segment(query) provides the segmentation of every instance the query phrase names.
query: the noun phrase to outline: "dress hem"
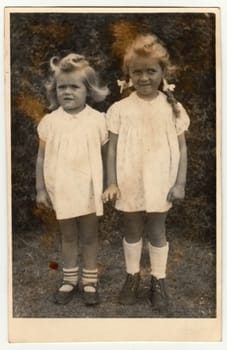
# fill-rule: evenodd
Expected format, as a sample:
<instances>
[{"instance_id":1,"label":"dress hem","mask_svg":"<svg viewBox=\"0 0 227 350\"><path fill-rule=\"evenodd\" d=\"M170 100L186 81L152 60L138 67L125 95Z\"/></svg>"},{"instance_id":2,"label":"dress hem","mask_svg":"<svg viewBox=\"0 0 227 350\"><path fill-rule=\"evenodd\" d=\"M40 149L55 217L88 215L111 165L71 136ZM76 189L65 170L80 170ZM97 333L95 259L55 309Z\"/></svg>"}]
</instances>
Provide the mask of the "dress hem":
<instances>
[{"instance_id":1,"label":"dress hem","mask_svg":"<svg viewBox=\"0 0 227 350\"><path fill-rule=\"evenodd\" d=\"M163 213L168 211L172 208L172 204L170 202L170 205L165 208L159 209L161 208L157 209L148 210L146 209L141 209L129 210L120 208L116 206L115 207L118 211L131 213L136 212L154 213Z\"/></svg>"},{"instance_id":2,"label":"dress hem","mask_svg":"<svg viewBox=\"0 0 227 350\"><path fill-rule=\"evenodd\" d=\"M90 212L82 213L78 215L71 215L67 216L69 215L62 217L58 217L56 214L56 219L59 220L64 220L68 219L77 218L82 216L91 215L89 214L94 214L99 217L104 215L103 214L103 213L101 214L94 211Z\"/></svg>"}]
</instances>

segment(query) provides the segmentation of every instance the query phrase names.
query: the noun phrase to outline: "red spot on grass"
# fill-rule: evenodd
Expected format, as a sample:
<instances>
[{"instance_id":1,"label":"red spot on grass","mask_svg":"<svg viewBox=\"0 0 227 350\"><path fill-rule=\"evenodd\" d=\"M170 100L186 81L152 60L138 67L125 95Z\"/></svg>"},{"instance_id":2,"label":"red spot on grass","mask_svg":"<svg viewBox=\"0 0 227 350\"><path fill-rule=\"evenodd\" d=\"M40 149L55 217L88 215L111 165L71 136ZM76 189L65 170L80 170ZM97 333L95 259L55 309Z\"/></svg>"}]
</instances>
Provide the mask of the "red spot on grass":
<instances>
[{"instance_id":1,"label":"red spot on grass","mask_svg":"<svg viewBox=\"0 0 227 350\"><path fill-rule=\"evenodd\" d=\"M49 268L54 270L58 270L58 263L54 261L50 261L49 264Z\"/></svg>"}]
</instances>

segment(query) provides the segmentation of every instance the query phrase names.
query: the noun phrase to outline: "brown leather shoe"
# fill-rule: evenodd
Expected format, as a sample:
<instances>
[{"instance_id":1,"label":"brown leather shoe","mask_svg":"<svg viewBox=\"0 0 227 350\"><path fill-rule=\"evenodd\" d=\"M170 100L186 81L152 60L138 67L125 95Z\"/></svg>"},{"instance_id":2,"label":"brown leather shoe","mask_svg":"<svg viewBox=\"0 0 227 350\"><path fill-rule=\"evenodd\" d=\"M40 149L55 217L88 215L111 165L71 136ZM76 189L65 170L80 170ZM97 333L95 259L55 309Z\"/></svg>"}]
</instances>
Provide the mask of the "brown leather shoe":
<instances>
[{"instance_id":1,"label":"brown leather shoe","mask_svg":"<svg viewBox=\"0 0 227 350\"><path fill-rule=\"evenodd\" d=\"M153 307L163 311L168 307L169 301L169 297L167 292L166 287L165 279L158 279L153 276L151 278L151 285L149 299Z\"/></svg>"},{"instance_id":2,"label":"brown leather shoe","mask_svg":"<svg viewBox=\"0 0 227 350\"><path fill-rule=\"evenodd\" d=\"M136 303L137 299L137 295L139 287L140 279L140 275L141 274L137 273L133 275L131 274L127 274L126 279L119 296L119 302L120 304L131 305Z\"/></svg>"},{"instance_id":3,"label":"brown leather shoe","mask_svg":"<svg viewBox=\"0 0 227 350\"><path fill-rule=\"evenodd\" d=\"M78 286L76 284L76 286L72 284L67 282L62 282L64 283L60 286L65 285L69 285L73 287L72 290L68 291L60 291L61 286L59 288L54 295L54 303L61 305L65 305L69 303L72 299L75 292L78 290Z\"/></svg>"},{"instance_id":4,"label":"brown leather shoe","mask_svg":"<svg viewBox=\"0 0 227 350\"><path fill-rule=\"evenodd\" d=\"M100 300L99 299L98 287L96 283L89 283L85 285L83 285L83 296L84 304L88 306L93 306L99 304ZM89 286L93 288L91 289L94 289L94 291L87 291L86 292L85 287Z\"/></svg>"}]
</instances>

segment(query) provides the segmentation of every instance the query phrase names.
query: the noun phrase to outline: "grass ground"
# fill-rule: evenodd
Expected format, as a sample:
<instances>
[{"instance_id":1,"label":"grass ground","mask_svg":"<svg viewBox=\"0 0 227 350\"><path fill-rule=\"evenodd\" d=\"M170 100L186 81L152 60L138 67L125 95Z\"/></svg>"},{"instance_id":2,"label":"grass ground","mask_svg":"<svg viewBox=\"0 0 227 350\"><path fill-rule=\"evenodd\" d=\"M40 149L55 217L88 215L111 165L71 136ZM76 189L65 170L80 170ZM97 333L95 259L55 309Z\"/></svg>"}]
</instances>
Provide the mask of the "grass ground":
<instances>
[{"instance_id":1,"label":"grass ground","mask_svg":"<svg viewBox=\"0 0 227 350\"><path fill-rule=\"evenodd\" d=\"M153 310L147 297L149 290L150 277L149 272L149 259L145 237L141 265L141 282L137 304L132 306L126 306L118 304L118 295L125 278L123 253L121 241L122 234L116 226L108 235L100 237L99 261L100 289L101 303L94 307L86 307L83 303L80 293L76 294L73 300L67 305L63 306L55 305L52 298L54 292L61 281L61 252L60 235L56 227L52 227L51 231L38 226L34 231L14 237L13 242L13 316L22 318L123 318L215 318L216 302L215 274L216 260L214 247L207 243L195 241L185 231L168 228L168 236L170 247L168 265L168 289L171 296L171 308L162 313Z\"/></svg>"}]
</instances>

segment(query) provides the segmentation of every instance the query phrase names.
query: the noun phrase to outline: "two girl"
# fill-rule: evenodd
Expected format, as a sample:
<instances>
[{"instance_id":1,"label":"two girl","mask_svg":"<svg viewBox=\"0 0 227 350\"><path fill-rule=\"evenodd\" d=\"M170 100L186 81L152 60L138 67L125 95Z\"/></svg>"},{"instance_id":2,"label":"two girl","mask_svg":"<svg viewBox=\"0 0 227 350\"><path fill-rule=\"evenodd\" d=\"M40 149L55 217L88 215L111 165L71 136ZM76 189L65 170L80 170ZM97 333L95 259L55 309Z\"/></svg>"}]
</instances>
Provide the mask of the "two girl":
<instances>
[{"instance_id":1,"label":"two girl","mask_svg":"<svg viewBox=\"0 0 227 350\"><path fill-rule=\"evenodd\" d=\"M154 307L166 306L168 302L165 280L169 245L166 238L165 221L173 200L184 198L187 162L187 156L184 132L189 127L189 119L184 109L172 96L171 89L165 79L171 67L168 52L154 35L144 35L137 37L126 50L123 67L129 85L133 85L135 91L131 95L112 105L107 112L107 122L109 133L109 141L107 161L107 187L102 196L104 202L114 199L116 208L123 212L125 231L123 242L126 267L126 279L119 296L119 302L123 304L135 304L140 280L140 264L143 230L147 233L151 268L151 285L149 298ZM37 164L37 202L47 205L51 202L56 212L62 234L62 249L64 264L63 272L64 276L63 283L57 293L55 298L58 303L65 303L70 300L78 282L78 266L77 257L79 232L83 245L84 267L82 273L82 280L85 303L90 305L98 303L97 278L97 215L102 215L101 195L102 191L102 172L101 145L107 141L108 136L103 115L87 106L86 99L89 94L96 100L101 100L107 95L107 89L99 89L93 74L93 80L88 74L91 70L84 58L77 55L70 55L60 61L51 60L54 71L54 88L56 92L58 109L43 118L38 127L40 142ZM166 94L159 89L163 86ZM146 213L146 225L144 221L144 213Z\"/></svg>"}]
</instances>

